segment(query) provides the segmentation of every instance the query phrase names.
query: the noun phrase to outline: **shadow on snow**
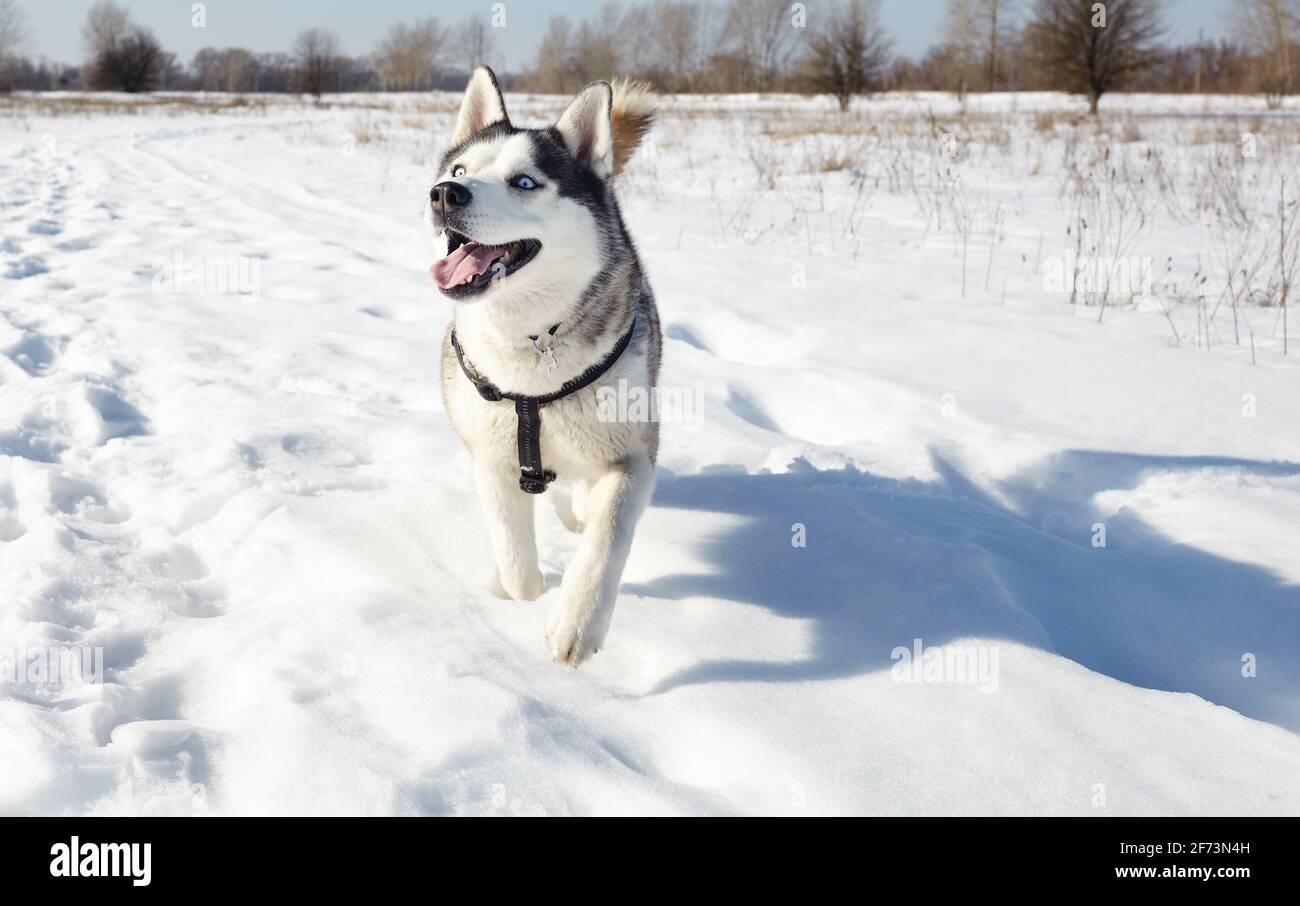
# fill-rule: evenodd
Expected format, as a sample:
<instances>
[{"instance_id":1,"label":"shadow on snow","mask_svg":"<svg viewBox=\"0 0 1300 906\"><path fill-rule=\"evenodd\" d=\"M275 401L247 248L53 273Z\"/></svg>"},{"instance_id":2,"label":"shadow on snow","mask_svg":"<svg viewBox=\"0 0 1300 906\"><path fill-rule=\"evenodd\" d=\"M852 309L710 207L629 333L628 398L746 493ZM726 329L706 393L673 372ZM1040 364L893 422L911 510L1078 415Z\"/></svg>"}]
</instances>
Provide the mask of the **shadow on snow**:
<instances>
[{"instance_id":1,"label":"shadow on snow","mask_svg":"<svg viewBox=\"0 0 1300 906\"><path fill-rule=\"evenodd\" d=\"M698 664L665 679L653 693L706 682L789 682L848 676L890 668L890 651L919 637L927 647L972 638L1013 641L1052 651L1123 682L1159 690L1188 692L1255 718L1300 731L1300 589L1265 569L1171 542L1126 509L1104 517L1091 502L1103 490L1135 488L1146 473L1224 468L1278 476L1300 475L1300 464L1211 457L1166 457L1068 450L1017 476L998 489L1006 505L981 491L950 462L932 452L940 482L883 479L854 469L819 471L800 459L784 474L707 473L690 476L660 475L654 499L655 506L735 514L743 519L738 527L702 540L702 552L714 568L709 573L670 575L623 589L630 593L672 599L698 595L767 609L783 617L812 623L811 656L797 661L715 660ZM1258 677L1242 678L1242 657L1249 652L1257 657ZM1106 523L1107 547L1093 548L1091 526ZM791 545L793 523L806 525L807 547Z\"/></svg>"}]
</instances>

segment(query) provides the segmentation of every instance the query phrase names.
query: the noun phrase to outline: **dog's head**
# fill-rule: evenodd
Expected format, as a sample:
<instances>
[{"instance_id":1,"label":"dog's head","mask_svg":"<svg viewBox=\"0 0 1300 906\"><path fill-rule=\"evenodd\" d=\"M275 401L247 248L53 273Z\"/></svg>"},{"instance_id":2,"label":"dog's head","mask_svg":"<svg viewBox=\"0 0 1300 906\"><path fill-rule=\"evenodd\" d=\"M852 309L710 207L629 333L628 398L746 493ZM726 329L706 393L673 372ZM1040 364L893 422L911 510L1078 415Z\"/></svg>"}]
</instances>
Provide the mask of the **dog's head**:
<instances>
[{"instance_id":1,"label":"dog's head","mask_svg":"<svg viewBox=\"0 0 1300 906\"><path fill-rule=\"evenodd\" d=\"M652 103L642 85L593 82L577 95L553 126L543 129L517 129L510 123L495 75L488 67L479 67L471 76L451 140L429 195L426 217L441 256L429 271L440 290L452 300L491 299L519 293L581 291L602 267L602 250L617 211L609 184L637 146L653 117Z\"/></svg>"}]
</instances>

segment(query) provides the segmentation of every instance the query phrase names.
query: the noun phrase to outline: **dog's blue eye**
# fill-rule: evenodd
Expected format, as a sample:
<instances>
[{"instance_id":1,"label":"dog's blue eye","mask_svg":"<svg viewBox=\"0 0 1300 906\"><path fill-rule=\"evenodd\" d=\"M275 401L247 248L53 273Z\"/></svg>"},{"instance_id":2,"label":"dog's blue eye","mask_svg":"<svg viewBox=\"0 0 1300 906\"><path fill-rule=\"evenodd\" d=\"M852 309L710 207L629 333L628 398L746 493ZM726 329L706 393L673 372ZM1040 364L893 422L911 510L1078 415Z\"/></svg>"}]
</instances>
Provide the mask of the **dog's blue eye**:
<instances>
[{"instance_id":1,"label":"dog's blue eye","mask_svg":"<svg viewBox=\"0 0 1300 906\"><path fill-rule=\"evenodd\" d=\"M465 175L466 171L465 166L458 165L453 168L451 174L453 178L457 178Z\"/></svg>"},{"instance_id":2,"label":"dog's blue eye","mask_svg":"<svg viewBox=\"0 0 1300 906\"><path fill-rule=\"evenodd\" d=\"M540 187L531 177L524 175L518 175L511 181L511 185L518 189L527 190L532 190Z\"/></svg>"}]
</instances>

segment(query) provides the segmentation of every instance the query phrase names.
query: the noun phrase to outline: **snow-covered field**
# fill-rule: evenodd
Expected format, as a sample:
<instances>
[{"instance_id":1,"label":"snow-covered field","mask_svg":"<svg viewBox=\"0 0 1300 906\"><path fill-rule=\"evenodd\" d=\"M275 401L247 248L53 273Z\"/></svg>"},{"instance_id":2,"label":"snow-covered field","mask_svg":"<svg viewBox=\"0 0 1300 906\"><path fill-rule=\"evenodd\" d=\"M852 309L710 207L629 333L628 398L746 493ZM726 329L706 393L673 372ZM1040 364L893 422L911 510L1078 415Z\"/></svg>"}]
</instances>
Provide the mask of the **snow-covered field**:
<instances>
[{"instance_id":1,"label":"snow-covered field","mask_svg":"<svg viewBox=\"0 0 1300 906\"><path fill-rule=\"evenodd\" d=\"M699 404L665 427L655 501L639 528L607 648L576 672L550 662L542 631L556 588L532 605L501 601L481 589L490 564L466 459L441 410L435 350L450 312L425 275L432 256L419 215L457 97L348 97L319 107L293 100L12 98L0 110L0 668L0 813L1070 813L1300 813L1300 347L1284 355L1279 308L1222 301L1234 250L1253 241L1233 205L1265 231L1277 181L1296 162L1298 122L1248 99L1107 98L1102 132L1076 120L1078 102L1050 95L974 99L966 112L942 95L876 100L843 121L822 100L676 99L621 189L667 328L663 382ZM1141 298L1049 286L1051 262L1092 247L1153 263L1156 287ZM42 653L102 649L102 685L17 676L16 662ZM542 501L538 514L544 568L553 587L575 545ZM512 97L516 120L544 122L562 99ZM932 651L910 678L899 650ZM1239 153L1243 134L1258 138L1257 156ZM956 676L958 654L980 671Z\"/></svg>"}]
</instances>

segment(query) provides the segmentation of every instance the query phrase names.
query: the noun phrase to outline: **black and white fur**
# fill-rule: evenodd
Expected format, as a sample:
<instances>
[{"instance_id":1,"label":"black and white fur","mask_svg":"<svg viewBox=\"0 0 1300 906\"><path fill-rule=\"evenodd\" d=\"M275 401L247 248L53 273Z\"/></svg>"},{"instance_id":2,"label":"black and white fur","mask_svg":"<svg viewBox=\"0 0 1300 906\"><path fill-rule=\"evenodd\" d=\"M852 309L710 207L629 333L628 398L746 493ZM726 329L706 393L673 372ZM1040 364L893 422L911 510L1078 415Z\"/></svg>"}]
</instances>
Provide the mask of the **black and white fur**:
<instances>
[{"instance_id":1,"label":"black and white fur","mask_svg":"<svg viewBox=\"0 0 1300 906\"><path fill-rule=\"evenodd\" d=\"M522 130L511 125L494 74L482 66L471 77L449 148L442 160L434 188L452 182L470 191L473 200L450 211L432 199L426 211L436 248L447 251L449 231L487 246L531 239L541 243L534 258L471 295L443 291L454 303L454 327L465 354L479 373L504 390L535 396L554 391L608 354L635 319L636 330L623 356L593 385L542 408L542 461L559 476L548 492L564 525L582 536L576 553L563 575L559 599L547 622L546 636L554 660L575 666L604 644L636 524L651 496L659 427L654 421L613 421L597 418L597 392L625 381L650 393L657 382L662 340L654 299L614 195L615 170L633 149L615 145L615 136L634 145L651 116L648 96L636 89L595 82L579 93L552 127ZM450 328L442 346L441 384L446 411L472 458L478 494L487 519L496 565L495 593L517 600L534 600L545 591L536 553L533 507L536 496L520 490L514 405L483 400L462 372L449 342ZM640 116L637 129L618 131L619 114ZM526 174L538 188L523 190L511 183ZM546 352L547 331L558 323ZM530 337L543 337L542 352Z\"/></svg>"}]
</instances>

